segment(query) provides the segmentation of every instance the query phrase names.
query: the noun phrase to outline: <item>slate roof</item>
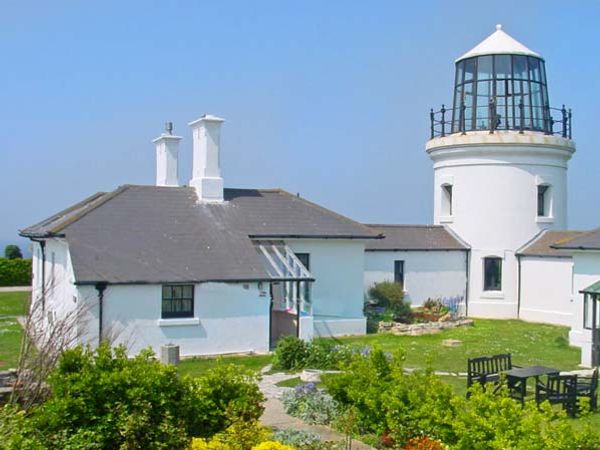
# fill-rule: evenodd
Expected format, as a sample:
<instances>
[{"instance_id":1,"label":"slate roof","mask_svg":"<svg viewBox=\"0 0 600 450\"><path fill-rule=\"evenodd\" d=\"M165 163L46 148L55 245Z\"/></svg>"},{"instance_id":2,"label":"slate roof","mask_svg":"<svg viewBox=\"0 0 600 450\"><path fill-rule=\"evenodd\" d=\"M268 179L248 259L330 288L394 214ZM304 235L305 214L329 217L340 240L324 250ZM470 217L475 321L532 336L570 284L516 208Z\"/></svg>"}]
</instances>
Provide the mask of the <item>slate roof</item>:
<instances>
[{"instance_id":1,"label":"slate roof","mask_svg":"<svg viewBox=\"0 0 600 450\"><path fill-rule=\"evenodd\" d=\"M144 283L265 280L271 279L250 237L314 237L372 239L378 234L365 226L281 190L259 190L225 189L225 202L221 204L198 203L195 189L188 187L165 187L125 185L110 193L97 193L82 202L20 232L25 237L40 237L63 236L68 242L77 284L89 284L101 281L111 283Z\"/></svg>"},{"instance_id":2,"label":"slate roof","mask_svg":"<svg viewBox=\"0 0 600 450\"><path fill-rule=\"evenodd\" d=\"M370 241L366 244L366 251L378 251L409 250L413 251L418 250L431 251L436 250L440 251L445 250L466 250L470 247L458 237L445 227L437 225L392 225L372 224L367 226L376 232L381 233L386 237L382 239Z\"/></svg>"},{"instance_id":3,"label":"slate roof","mask_svg":"<svg viewBox=\"0 0 600 450\"><path fill-rule=\"evenodd\" d=\"M582 233L578 236L566 242L557 243L553 246L558 249L583 250L600 250L600 228L598 228L587 232Z\"/></svg>"},{"instance_id":4,"label":"slate roof","mask_svg":"<svg viewBox=\"0 0 600 450\"><path fill-rule=\"evenodd\" d=\"M583 232L566 230L562 231L552 230L544 230L527 243L520 249L516 253L523 256L556 257L572 257L572 251L558 249L553 246L555 245L567 242L583 234Z\"/></svg>"}]
</instances>

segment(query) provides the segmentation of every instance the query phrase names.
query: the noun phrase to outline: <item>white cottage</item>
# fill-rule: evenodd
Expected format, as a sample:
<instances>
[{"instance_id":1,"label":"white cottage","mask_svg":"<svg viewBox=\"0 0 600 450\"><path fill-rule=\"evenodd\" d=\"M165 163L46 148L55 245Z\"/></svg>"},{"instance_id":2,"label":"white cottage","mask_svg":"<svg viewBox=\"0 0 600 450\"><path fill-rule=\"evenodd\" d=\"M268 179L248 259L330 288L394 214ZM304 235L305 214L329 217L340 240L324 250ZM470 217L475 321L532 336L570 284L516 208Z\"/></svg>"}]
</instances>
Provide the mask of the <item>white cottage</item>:
<instances>
[{"instance_id":1,"label":"white cottage","mask_svg":"<svg viewBox=\"0 0 600 450\"><path fill-rule=\"evenodd\" d=\"M133 355L146 346L158 351L162 344L179 344L183 356L245 352L267 352L279 336L293 334L309 340L313 335L334 336L365 333L366 323L363 314L363 277L365 243L380 237L377 231L279 189L224 189L219 164L221 119L210 115L190 123L193 136L193 175L189 186L179 186L177 175L179 137L168 132L155 139L157 160L157 181L155 186L124 185L109 193L100 193L20 232L33 241L34 298L43 303L44 320L50 323L74 308L87 305L82 341L95 344L109 334L127 345Z\"/></svg>"}]
</instances>

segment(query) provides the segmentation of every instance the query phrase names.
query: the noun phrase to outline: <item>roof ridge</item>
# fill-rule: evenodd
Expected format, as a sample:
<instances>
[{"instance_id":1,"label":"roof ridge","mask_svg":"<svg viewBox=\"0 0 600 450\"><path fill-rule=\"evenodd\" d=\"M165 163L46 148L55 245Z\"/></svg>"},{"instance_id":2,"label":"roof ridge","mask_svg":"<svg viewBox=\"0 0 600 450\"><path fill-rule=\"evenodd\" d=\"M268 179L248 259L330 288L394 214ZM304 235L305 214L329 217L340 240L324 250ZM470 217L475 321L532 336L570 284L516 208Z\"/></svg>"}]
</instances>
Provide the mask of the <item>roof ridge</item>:
<instances>
[{"instance_id":1,"label":"roof ridge","mask_svg":"<svg viewBox=\"0 0 600 450\"><path fill-rule=\"evenodd\" d=\"M134 185L125 184L125 185L120 186L115 190L109 193L107 193L102 197L101 197L97 203L93 205L89 208L73 216L49 231L49 234L54 234L65 229L65 228L81 219L89 213L95 210L120 194Z\"/></svg>"}]
</instances>

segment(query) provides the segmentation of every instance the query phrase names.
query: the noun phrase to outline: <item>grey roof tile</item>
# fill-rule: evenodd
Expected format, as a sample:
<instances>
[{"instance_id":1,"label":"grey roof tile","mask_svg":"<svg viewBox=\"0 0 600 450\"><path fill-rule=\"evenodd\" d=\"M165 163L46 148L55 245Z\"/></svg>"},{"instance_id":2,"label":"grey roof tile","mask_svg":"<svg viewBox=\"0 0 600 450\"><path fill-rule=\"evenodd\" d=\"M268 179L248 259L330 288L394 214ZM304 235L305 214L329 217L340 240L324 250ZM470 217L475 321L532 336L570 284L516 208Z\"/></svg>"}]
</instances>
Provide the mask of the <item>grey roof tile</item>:
<instances>
[{"instance_id":1,"label":"grey roof tile","mask_svg":"<svg viewBox=\"0 0 600 450\"><path fill-rule=\"evenodd\" d=\"M467 244L461 241L459 237L443 226L437 225L392 225L374 224L368 226L375 231L381 233L385 236L383 239L370 241L366 244L366 251L417 250L431 251L434 250L465 250L469 248Z\"/></svg>"},{"instance_id":2,"label":"grey roof tile","mask_svg":"<svg viewBox=\"0 0 600 450\"><path fill-rule=\"evenodd\" d=\"M517 255L528 256L551 257L572 257L572 252L567 250L556 248L555 245L568 242L574 238L583 234L581 231L563 230L544 230L517 251Z\"/></svg>"},{"instance_id":3,"label":"grey roof tile","mask_svg":"<svg viewBox=\"0 0 600 450\"><path fill-rule=\"evenodd\" d=\"M582 233L578 236L565 242L560 242L553 245L553 246L558 249L585 250L600 250L600 228L596 229Z\"/></svg>"},{"instance_id":4,"label":"grey roof tile","mask_svg":"<svg viewBox=\"0 0 600 450\"><path fill-rule=\"evenodd\" d=\"M80 284L102 281L112 283L143 283L266 280L270 278L251 240L251 236L264 237L289 236L343 238L376 238L377 234L365 226L280 190L252 190L226 189L224 204L198 203L195 189L188 187L166 187L125 185L110 193L100 193L35 225L22 230L21 235L29 237L64 236L69 244L76 280Z\"/></svg>"}]
</instances>

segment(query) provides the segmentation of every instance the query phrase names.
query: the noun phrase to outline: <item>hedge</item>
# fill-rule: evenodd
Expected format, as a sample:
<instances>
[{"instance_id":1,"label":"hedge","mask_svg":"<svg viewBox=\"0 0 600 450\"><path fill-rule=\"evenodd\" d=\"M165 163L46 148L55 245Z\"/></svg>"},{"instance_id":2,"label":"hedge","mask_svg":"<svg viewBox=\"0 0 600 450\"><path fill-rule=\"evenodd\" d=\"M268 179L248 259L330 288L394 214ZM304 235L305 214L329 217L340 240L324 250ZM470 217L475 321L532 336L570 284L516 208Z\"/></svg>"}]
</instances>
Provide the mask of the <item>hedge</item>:
<instances>
[{"instance_id":1,"label":"hedge","mask_svg":"<svg viewBox=\"0 0 600 450\"><path fill-rule=\"evenodd\" d=\"M31 284L32 264L31 259L12 259L0 258L0 286L27 286Z\"/></svg>"}]
</instances>

